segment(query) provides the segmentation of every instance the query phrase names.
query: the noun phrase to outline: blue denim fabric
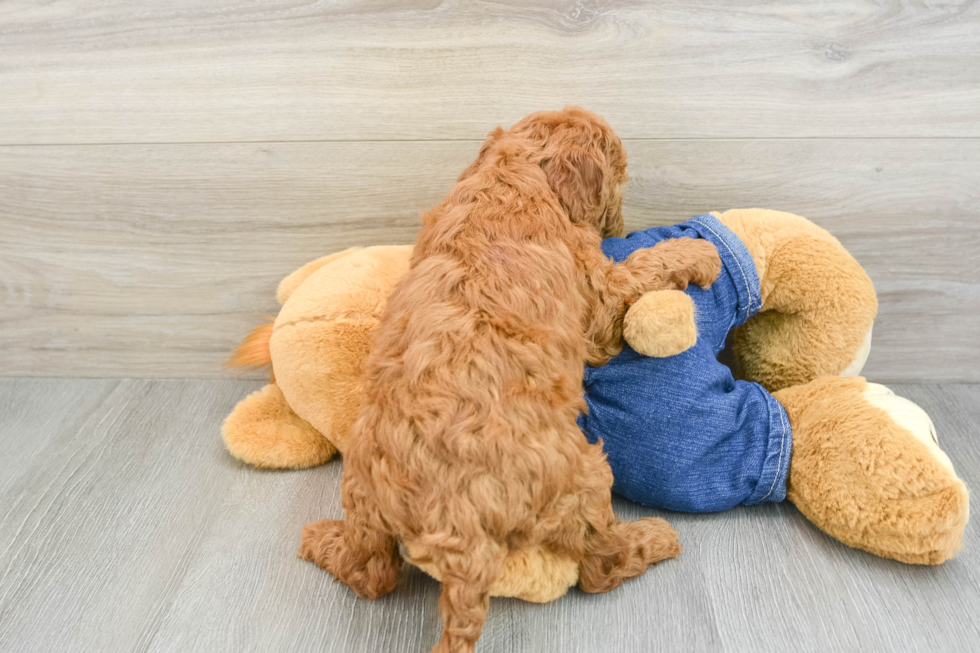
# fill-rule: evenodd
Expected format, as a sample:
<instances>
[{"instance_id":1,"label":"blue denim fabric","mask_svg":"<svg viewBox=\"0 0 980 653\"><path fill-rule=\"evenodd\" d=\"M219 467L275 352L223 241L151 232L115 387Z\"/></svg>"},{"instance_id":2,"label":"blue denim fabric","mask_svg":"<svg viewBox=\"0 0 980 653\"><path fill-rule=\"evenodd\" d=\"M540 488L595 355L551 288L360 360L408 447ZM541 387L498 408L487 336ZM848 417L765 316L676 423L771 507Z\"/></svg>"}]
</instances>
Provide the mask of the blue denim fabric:
<instances>
[{"instance_id":1,"label":"blue denim fabric","mask_svg":"<svg viewBox=\"0 0 980 653\"><path fill-rule=\"evenodd\" d=\"M637 249L650 247L663 240L677 237L704 238L717 246L724 267L718 279L707 291L692 285L687 291L694 303L698 337L695 347L669 358L648 358L625 346L621 354L602 367L586 369L585 385L588 413L580 416L579 423L591 443L601 439L614 475L614 491L639 503L678 511L705 512L725 510L737 505L784 500L792 441L789 420L782 406L759 384L734 380L729 368L716 360L729 332L761 309L760 286L755 264L742 241L713 216L703 215L678 225L655 228L603 241L603 251L618 262Z\"/></svg>"}]
</instances>

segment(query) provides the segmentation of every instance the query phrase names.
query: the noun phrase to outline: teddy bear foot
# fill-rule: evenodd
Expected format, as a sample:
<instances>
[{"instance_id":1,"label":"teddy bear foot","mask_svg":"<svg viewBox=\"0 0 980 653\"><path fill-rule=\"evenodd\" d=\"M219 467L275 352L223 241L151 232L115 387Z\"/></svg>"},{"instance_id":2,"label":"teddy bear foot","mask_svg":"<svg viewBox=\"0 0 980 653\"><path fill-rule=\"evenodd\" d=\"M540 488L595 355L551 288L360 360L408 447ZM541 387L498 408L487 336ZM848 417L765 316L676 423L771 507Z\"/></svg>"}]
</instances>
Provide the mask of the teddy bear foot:
<instances>
[{"instance_id":1,"label":"teddy bear foot","mask_svg":"<svg viewBox=\"0 0 980 653\"><path fill-rule=\"evenodd\" d=\"M782 390L774 394L788 412L793 429L793 449L786 497L819 528L848 545L887 558L915 564L940 564L958 552L969 513L968 491L945 453L940 449L931 420L921 408L880 385L866 383L863 378L821 377L807 384Z\"/></svg>"},{"instance_id":2,"label":"teddy bear foot","mask_svg":"<svg viewBox=\"0 0 980 653\"><path fill-rule=\"evenodd\" d=\"M274 384L269 384L239 402L222 426L222 436L228 451L235 457L258 468L307 468L325 463L333 457L337 450L329 440L291 410L278 386Z\"/></svg>"}]
</instances>

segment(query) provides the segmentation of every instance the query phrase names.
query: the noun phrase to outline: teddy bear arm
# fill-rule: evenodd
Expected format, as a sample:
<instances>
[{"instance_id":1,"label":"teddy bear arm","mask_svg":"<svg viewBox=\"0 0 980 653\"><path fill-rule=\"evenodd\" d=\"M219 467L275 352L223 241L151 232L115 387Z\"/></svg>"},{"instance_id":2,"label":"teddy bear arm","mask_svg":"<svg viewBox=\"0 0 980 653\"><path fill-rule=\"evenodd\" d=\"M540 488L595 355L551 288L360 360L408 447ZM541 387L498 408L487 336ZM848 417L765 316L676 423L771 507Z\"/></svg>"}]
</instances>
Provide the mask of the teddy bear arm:
<instances>
[{"instance_id":1,"label":"teddy bear arm","mask_svg":"<svg viewBox=\"0 0 980 653\"><path fill-rule=\"evenodd\" d=\"M806 383L820 376L859 373L870 348L870 337L878 302L871 281L853 258L836 243L806 235L800 235L786 241L771 257L764 282L769 289L762 310L735 331L733 351L737 366L743 378L758 382L771 391Z\"/></svg>"}]
</instances>

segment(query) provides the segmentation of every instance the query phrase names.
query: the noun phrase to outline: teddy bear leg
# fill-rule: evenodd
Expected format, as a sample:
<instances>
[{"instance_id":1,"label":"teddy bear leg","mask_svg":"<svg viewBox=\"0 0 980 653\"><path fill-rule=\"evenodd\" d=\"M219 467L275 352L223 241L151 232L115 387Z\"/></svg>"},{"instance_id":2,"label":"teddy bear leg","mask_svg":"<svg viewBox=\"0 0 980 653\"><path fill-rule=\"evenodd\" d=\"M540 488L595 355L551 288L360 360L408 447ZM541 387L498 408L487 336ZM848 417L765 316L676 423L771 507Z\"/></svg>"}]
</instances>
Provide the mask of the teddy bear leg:
<instances>
[{"instance_id":1,"label":"teddy bear leg","mask_svg":"<svg viewBox=\"0 0 980 653\"><path fill-rule=\"evenodd\" d=\"M758 382L771 392L806 383L822 375L858 375L870 351L872 326L877 309L877 300L872 282L861 267L837 242L807 234L800 234L786 240L768 262L763 285L764 303L761 311L735 330L733 351L738 375L745 380Z\"/></svg>"},{"instance_id":2,"label":"teddy bear leg","mask_svg":"<svg viewBox=\"0 0 980 653\"><path fill-rule=\"evenodd\" d=\"M331 459L337 450L329 440L296 414L287 403L279 387L270 383L239 402L223 423L222 436L228 450L234 456L245 462L260 468L307 468L322 464Z\"/></svg>"},{"instance_id":3,"label":"teddy bear leg","mask_svg":"<svg viewBox=\"0 0 980 653\"><path fill-rule=\"evenodd\" d=\"M883 386L866 383L863 378L821 377L807 384L778 391L775 395L787 411L793 430L793 448L786 496L817 527L848 545L887 558L915 564L940 564L958 552L969 514L968 491L947 456L939 447L932 422L923 410L909 400L898 397Z\"/></svg>"}]
</instances>

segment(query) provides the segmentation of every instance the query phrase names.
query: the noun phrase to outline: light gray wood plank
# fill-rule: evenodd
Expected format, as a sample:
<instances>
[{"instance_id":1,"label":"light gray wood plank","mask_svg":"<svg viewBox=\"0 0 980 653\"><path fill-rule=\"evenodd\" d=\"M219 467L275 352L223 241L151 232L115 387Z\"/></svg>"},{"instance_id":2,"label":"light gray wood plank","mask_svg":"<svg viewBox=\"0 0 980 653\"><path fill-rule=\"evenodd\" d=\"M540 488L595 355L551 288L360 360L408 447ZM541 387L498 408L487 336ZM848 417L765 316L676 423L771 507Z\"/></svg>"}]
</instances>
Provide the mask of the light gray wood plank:
<instances>
[{"instance_id":1,"label":"light gray wood plank","mask_svg":"<svg viewBox=\"0 0 980 653\"><path fill-rule=\"evenodd\" d=\"M113 380L94 381L71 379L0 378L0 432L6 436L2 446L3 454L0 458L0 493L20 477L62 431L74 432L96 410L120 382Z\"/></svg>"},{"instance_id":2,"label":"light gray wood plank","mask_svg":"<svg viewBox=\"0 0 980 653\"><path fill-rule=\"evenodd\" d=\"M277 482L265 476L251 480L247 498L222 508L222 517L215 523L197 561L184 577L184 582L153 641L152 651L297 650L337 652L426 651L439 639L438 583L408 565L393 593L376 602L362 600L314 566L295 559L299 531L309 520L343 516L338 500L342 466L333 463L316 472L289 473L290 479ZM712 627L713 618L699 569L679 562L665 563L622 591L599 597L574 590L557 602L541 606L508 599L494 599L479 651L642 651L654 631L667 650L717 647L721 642ZM691 619L697 620L698 629L690 631Z\"/></svg>"},{"instance_id":3,"label":"light gray wood plank","mask_svg":"<svg viewBox=\"0 0 980 653\"><path fill-rule=\"evenodd\" d=\"M479 144L379 144L214 145L26 148L6 148L0 158L0 302L6 310L2 337L12 352L0 364L0 372L99 376L112 367L122 376L171 376L218 375L231 343L263 312L277 311L274 296L277 281L304 262L340 248L373 242L410 242L417 228L419 211L449 189L453 177L475 153ZM56 360L74 369L53 370Z\"/></svg>"},{"instance_id":4,"label":"light gray wood plank","mask_svg":"<svg viewBox=\"0 0 980 653\"><path fill-rule=\"evenodd\" d=\"M37 438L49 441L38 454L14 458L22 473L0 491L0 651L113 651L144 650L186 569L198 551L235 474L243 472L230 463L216 434L221 419L254 382L211 384L130 380L112 383L114 390L106 396L106 381L85 381L98 406L77 414L79 423L39 424ZM4 421L0 441L5 450L23 436ZM0 397L0 405L18 394L7 382ZM53 400L61 394L61 381L47 381ZM47 402L39 400L27 404L31 410L42 410Z\"/></svg>"},{"instance_id":5,"label":"light gray wood plank","mask_svg":"<svg viewBox=\"0 0 980 653\"><path fill-rule=\"evenodd\" d=\"M91 376L228 377L221 365L230 351L263 314L275 314L274 288L281 278L310 259L353 245L411 242L419 225L418 213L439 201L478 148L477 142L382 142L378 143L314 143L0 147L0 340L4 345L1 374ZM627 141L631 175L624 209L630 229L672 223L711 210L754 205L800 213L833 231L867 268L879 290L881 308L867 374L877 380L980 381L980 157L980 140L705 140Z\"/></svg>"},{"instance_id":6,"label":"light gray wood plank","mask_svg":"<svg viewBox=\"0 0 980 653\"><path fill-rule=\"evenodd\" d=\"M405 575L395 592L377 602L364 602L313 565L296 558L301 528L312 519L343 516L339 503L341 466L337 461L321 469L301 472L257 472L248 468L235 478L225 501L209 527L198 557L188 570L149 647L149 651L195 651L286 650L345 651L423 650L425 641L437 637L438 623L435 617L438 584L424 579L419 571Z\"/></svg>"},{"instance_id":7,"label":"light gray wood plank","mask_svg":"<svg viewBox=\"0 0 980 653\"><path fill-rule=\"evenodd\" d=\"M703 2L574 2L570 0L509 0L501 2L402 0L297 3L181 0L163 6L119 0L65 0L56 3L8 2L0 18L0 117L0 143L148 142L479 138L498 123L511 123L530 111L576 102L601 112L625 137L819 137L980 136L980 6L970 1L931 3L842 1L833 3Z\"/></svg>"},{"instance_id":8,"label":"light gray wood plank","mask_svg":"<svg viewBox=\"0 0 980 653\"><path fill-rule=\"evenodd\" d=\"M937 396L942 398L950 397L950 402L964 413L973 424L975 429L974 433L980 432L980 387L974 384L943 384L934 390L933 396ZM980 459L973 462L980 470Z\"/></svg>"},{"instance_id":9,"label":"light gray wood plank","mask_svg":"<svg viewBox=\"0 0 980 653\"><path fill-rule=\"evenodd\" d=\"M294 557L300 529L309 519L339 516L340 462L301 472L262 472L241 466L222 450L217 433L221 418L257 383L226 381L15 380L0 381L0 406L18 403L19 418L0 412L0 445L6 452L27 429L42 444L40 453L13 449L25 474L0 492L0 650L201 651L425 651L438 639L437 583L410 567L392 594L376 602L362 600L314 566ZM512 600L493 600L479 652L601 652L647 650L752 651L967 650L980 634L973 616L980 607L980 538L975 522L969 525L961 555L940 567L911 567L854 551L821 534L789 505L766 505L707 515L666 514L686 544L683 554L607 595L587 595L576 590L543 607ZM921 404L932 415L944 447L969 485L980 485L980 449L976 437L980 385L896 385L893 389ZM626 518L662 514L616 498L617 513ZM23 417L59 405L66 407L59 423ZM75 399L64 401L67 387Z\"/></svg>"}]
</instances>

